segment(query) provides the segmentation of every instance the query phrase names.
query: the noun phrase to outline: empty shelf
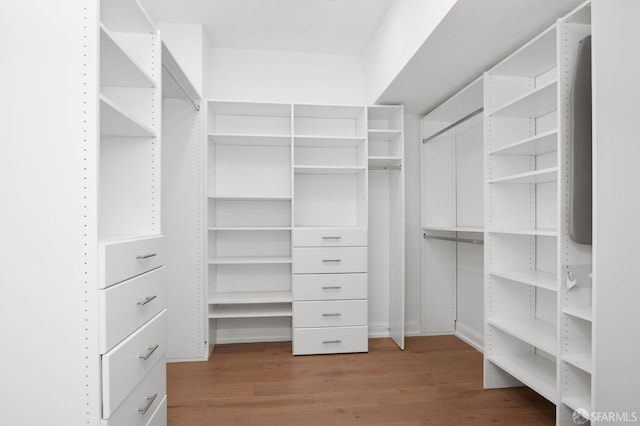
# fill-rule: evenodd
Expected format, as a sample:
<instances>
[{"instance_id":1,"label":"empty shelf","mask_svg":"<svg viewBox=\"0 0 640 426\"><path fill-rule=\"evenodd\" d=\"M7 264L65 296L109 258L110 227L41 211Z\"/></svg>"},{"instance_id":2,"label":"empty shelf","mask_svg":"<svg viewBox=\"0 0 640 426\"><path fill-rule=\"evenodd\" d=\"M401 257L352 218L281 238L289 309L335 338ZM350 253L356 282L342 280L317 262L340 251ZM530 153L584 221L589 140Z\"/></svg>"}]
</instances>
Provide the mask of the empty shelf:
<instances>
[{"instance_id":1,"label":"empty shelf","mask_svg":"<svg viewBox=\"0 0 640 426\"><path fill-rule=\"evenodd\" d=\"M453 232L462 232L483 233L485 228L479 227L460 227L454 226L450 227L434 226L425 226L422 231L430 231Z\"/></svg>"},{"instance_id":2,"label":"empty shelf","mask_svg":"<svg viewBox=\"0 0 640 426\"><path fill-rule=\"evenodd\" d=\"M509 234L513 235L536 236L540 236L557 237L558 231L554 229L535 229L531 230L511 229L492 229L487 232L494 234Z\"/></svg>"},{"instance_id":3,"label":"empty shelf","mask_svg":"<svg viewBox=\"0 0 640 426\"><path fill-rule=\"evenodd\" d=\"M537 354L521 354L517 355L496 355L488 357L489 361L496 365L539 393L551 402L556 403L556 366L554 362L548 360Z\"/></svg>"},{"instance_id":4,"label":"empty shelf","mask_svg":"<svg viewBox=\"0 0 640 426\"><path fill-rule=\"evenodd\" d=\"M574 411L579 409L583 409L590 413L591 413L591 399L588 397L566 397L562 399L562 403Z\"/></svg>"},{"instance_id":5,"label":"empty shelf","mask_svg":"<svg viewBox=\"0 0 640 426\"><path fill-rule=\"evenodd\" d=\"M294 135L294 142L295 146L304 147L354 147L364 142L365 138L363 137L354 137L332 136L299 135Z\"/></svg>"},{"instance_id":6,"label":"empty shelf","mask_svg":"<svg viewBox=\"0 0 640 426\"><path fill-rule=\"evenodd\" d=\"M209 300L209 304L259 304L263 303L267 304L274 303L283 303L292 302L292 294L290 291L274 292L238 292L216 293L211 296Z\"/></svg>"},{"instance_id":7,"label":"empty shelf","mask_svg":"<svg viewBox=\"0 0 640 426\"><path fill-rule=\"evenodd\" d=\"M369 156L368 159L368 165L371 167L384 167L386 166L397 167L402 165L402 157L398 157L376 156Z\"/></svg>"},{"instance_id":8,"label":"empty shelf","mask_svg":"<svg viewBox=\"0 0 640 426\"><path fill-rule=\"evenodd\" d=\"M249 195L241 195L237 196L231 195L214 195L207 198L209 198L221 201L287 201L293 198L290 196L263 196L257 195L253 196Z\"/></svg>"},{"instance_id":9,"label":"empty shelf","mask_svg":"<svg viewBox=\"0 0 640 426\"><path fill-rule=\"evenodd\" d=\"M209 264L222 265L247 264L288 264L292 263L292 258L284 256L256 257L253 256L249 257L237 257L220 257L213 259L208 262Z\"/></svg>"},{"instance_id":10,"label":"empty shelf","mask_svg":"<svg viewBox=\"0 0 640 426\"><path fill-rule=\"evenodd\" d=\"M368 129L368 132L369 136L374 135L374 137L379 136L386 136L384 137L400 135L403 131L399 129Z\"/></svg>"},{"instance_id":11,"label":"empty shelf","mask_svg":"<svg viewBox=\"0 0 640 426\"><path fill-rule=\"evenodd\" d=\"M592 320L592 311L590 306L582 307L577 307L571 306L573 307L566 307L562 310L565 314L585 320L591 322Z\"/></svg>"},{"instance_id":12,"label":"empty shelf","mask_svg":"<svg viewBox=\"0 0 640 426\"><path fill-rule=\"evenodd\" d=\"M210 133L207 138L210 142L222 145L237 145L260 146L287 146L291 144L291 137L287 135L254 134L242 134L220 133Z\"/></svg>"},{"instance_id":13,"label":"empty shelf","mask_svg":"<svg viewBox=\"0 0 640 426\"><path fill-rule=\"evenodd\" d=\"M363 171L366 169L363 167L355 167L333 166L294 166L294 172L298 174L355 174Z\"/></svg>"},{"instance_id":14,"label":"empty shelf","mask_svg":"<svg viewBox=\"0 0 640 426\"><path fill-rule=\"evenodd\" d=\"M521 340L547 352L554 356L557 352L556 326L540 319L512 318L494 318L489 320L489 324Z\"/></svg>"},{"instance_id":15,"label":"empty shelf","mask_svg":"<svg viewBox=\"0 0 640 426\"><path fill-rule=\"evenodd\" d=\"M537 184L557 181L557 177L558 167L553 167L551 168L543 169L534 171L517 174L489 180L489 183L494 184L500 183L519 184L528 184L533 183Z\"/></svg>"},{"instance_id":16,"label":"empty shelf","mask_svg":"<svg viewBox=\"0 0 640 426\"><path fill-rule=\"evenodd\" d=\"M111 101L103 95L100 95L100 136L107 136L142 137L155 137L156 133L153 129L140 122L140 121L130 116L119 108Z\"/></svg>"},{"instance_id":17,"label":"empty shelf","mask_svg":"<svg viewBox=\"0 0 640 426\"><path fill-rule=\"evenodd\" d=\"M273 226L275 227L263 226L245 226L247 227L239 226L219 226L215 227L211 227L207 229L210 231L288 231L292 230L292 227L281 227Z\"/></svg>"},{"instance_id":18,"label":"empty shelf","mask_svg":"<svg viewBox=\"0 0 640 426\"><path fill-rule=\"evenodd\" d=\"M557 151L558 147L557 141L558 135L558 130L553 130L548 132L547 132L524 139L496 149L488 153L491 155L539 155L551 152Z\"/></svg>"},{"instance_id":19,"label":"empty shelf","mask_svg":"<svg viewBox=\"0 0 640 426\"><path fill-rule=\"evenodd\" d=\"M592 358L591 354L567 354L562 356L562 360L571 365L586 372L587 373L591 374L592 368Z\"/></svg>"},{"instance_id":20,"label":"empty shelf","mask_svg":"<svg viewBox=\"0 0 640 426\"><path fill-rule=\"evenodd\" d=\"M549 113L557 109L557 81L552 81L540 87L538 87L491 112L489 115L493 117L507 117L530 118L539 117Z\"/></svg>"},{"instance_id":21,"label":"empty shelf","mask_svg":"<svg viewBox=\"0 0 640 426\"><path fill-rule=\"evenodd\" d=\"M558 287L558 279L557 274L551 272L527 269L522 269L518 270L495 270L490 272L490 275L538 287L553 291L557 291Z\"/></svg>"},{"instance_id":22,"label":"empty shelf","mask_svg":"<svg viewBox=\"0 0 640 426\"><path fill-rule=\"evenodd\" d=\"M209 311L208 318L253 318L276 317L292 317L292 310L291 303L276 303L268 304L237 304L209 305Z\"/></svg>"},{"instance_id":23,"label":"empty shelf","mask_svg":"<svg viewBox=\"0 0 640 426\"><path fill-rule=\"evenodd\" d=\"M553 26L526 44L514 53L497 65L492 71L493 74L514 76L521 77L536 77L549 70L556 67L556 27Z\"/></svg>"},{"instance_id":24,"label":"empty shelf","mask_svg":"<svg viewBox=\"0 0 640 426\"><path fill-rule=\"evenodd\" d=\"M154 80L125 50L105 27L101 24L100 29L100 63L101 67L100 78L100 82L101 86L142 87L151 88L155 88L156 84Z\"/></svg>"}]
</instances>

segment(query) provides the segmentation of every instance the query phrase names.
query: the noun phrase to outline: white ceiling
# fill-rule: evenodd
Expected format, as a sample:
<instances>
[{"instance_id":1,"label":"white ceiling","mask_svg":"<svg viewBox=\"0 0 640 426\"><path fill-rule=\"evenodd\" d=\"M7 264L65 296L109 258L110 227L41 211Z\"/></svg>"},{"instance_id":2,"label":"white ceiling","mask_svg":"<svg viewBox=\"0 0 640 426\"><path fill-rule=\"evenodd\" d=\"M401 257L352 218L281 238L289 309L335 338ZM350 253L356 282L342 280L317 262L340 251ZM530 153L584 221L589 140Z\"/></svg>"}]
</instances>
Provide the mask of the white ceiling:
<instances>
[{"instance_id":1,"label":"white ceiling","mask_svg":"<svg viewBox=\"0 0 640 426\"><path fill-rule=\"evenodd\" d=\"M213 47L306 52L330 54L363 55L392 0L140 0L155 22L203 24L210 36Z\"/></svg>"}]
</instances>

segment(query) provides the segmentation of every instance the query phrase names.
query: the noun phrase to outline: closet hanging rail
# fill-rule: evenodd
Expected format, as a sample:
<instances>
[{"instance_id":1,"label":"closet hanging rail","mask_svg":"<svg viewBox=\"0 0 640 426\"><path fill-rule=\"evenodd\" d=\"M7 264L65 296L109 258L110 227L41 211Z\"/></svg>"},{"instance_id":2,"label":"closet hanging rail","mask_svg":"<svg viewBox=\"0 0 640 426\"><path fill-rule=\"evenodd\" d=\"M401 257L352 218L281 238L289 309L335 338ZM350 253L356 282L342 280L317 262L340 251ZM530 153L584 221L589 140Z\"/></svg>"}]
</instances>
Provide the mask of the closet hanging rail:
<instances>
[{"instance_id":1,"label":"closet hanging rail","mask_svg":"<svg viewBox=\"0 0 640 426\"><path fill-rule=\"evenodd\" d=\"M451 237L437 236L425 234L422 236L426 239L440 240L464 243L480 245L484 245L484 241L483 240L463 238Z\"/></svg>"},{"instance_id":2,"label":"closet hanging rail","mask_svg":"<svg viewBox=\"0 0 640 426\"><path fill-rule=\"evenodd\" d=\"M174 75L170 70L168 67L163 64L163 68L176 84L185 95L190 102L191 102L194 107L196 111L200 111L200 106L198 102L190 95L180 82Z\"/></svg>"},{"instance_id":3,"label":"closet hanging rail","mask_svg":"<svg viewBox=\"0 0 640 426\"><path fill-rule=\"evenodd\" d=\"M401 166L397 165L399 166L372 166L368 167L368 169L373 171L378 170L400 170L402 169Z\"/></svg>"},{"instance_id":4,"label":"closet hanging rail","mask_svg":"<svg viewBox=\"0 0 640 426\"><path fill-rule=\"evenodd\" d=\"M479 108L471 113L455 122L434 134L426 138L423 138L423 143L426 143L436 138L446 132L454 128L460 124L474 117L483 112L483 108Z\"/></svg>"}]
</instances>

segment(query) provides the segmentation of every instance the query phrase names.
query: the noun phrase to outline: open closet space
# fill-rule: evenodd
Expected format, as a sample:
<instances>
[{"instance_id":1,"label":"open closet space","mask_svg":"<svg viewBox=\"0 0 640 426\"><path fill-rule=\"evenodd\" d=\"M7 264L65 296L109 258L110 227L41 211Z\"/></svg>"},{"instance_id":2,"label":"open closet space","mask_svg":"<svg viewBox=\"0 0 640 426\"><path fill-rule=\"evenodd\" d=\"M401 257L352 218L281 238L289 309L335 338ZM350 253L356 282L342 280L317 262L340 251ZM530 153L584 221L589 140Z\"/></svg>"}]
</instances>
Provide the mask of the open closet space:
<instances>
[{"instance_id":1,"label":"open closet space","mask_svg":"<svg viewBox=\"0 0 640 426\"><path fill-rule=\"evenodd\" d=\"M4 82L0 104L0 286L0 425L17 426L501 425L598 426L640 423L639 287L636 278L640 180L637 110L640 39L640 0L165 0L1 0L0 5L0 79Z\"/></svg>"}]
</instances>

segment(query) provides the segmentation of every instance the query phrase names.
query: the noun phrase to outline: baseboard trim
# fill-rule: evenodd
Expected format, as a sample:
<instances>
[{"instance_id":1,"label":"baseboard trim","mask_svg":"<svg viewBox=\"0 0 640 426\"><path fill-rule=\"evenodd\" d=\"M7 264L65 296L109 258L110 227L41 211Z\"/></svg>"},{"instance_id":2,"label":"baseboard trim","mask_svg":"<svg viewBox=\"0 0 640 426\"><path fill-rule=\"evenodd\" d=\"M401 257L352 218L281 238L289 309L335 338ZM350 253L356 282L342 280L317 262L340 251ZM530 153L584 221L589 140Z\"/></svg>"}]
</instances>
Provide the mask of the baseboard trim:
<instances>
[{"instance_id":1,"label":"baseboard trim","mask_svg":"<svg viewBox=\"0 0 640 426\"><path fill-rule=\"evenodd\" d=\"M420 322L418 321L406 321L405 324L405 336L420 336L421 334L421 329Z\"/></svg>"},{"instance_id":2,"label":"baseboard trim","mask_svg":"<svg viewBox=\"0 0 640 426\"><path fill-rule=\"evenodd\" d=\"M368 326L368 338L379 338L390 337L389 323L370 323Z\"/></svg>"},{"instance_id":3,"label":"baseboard trim","mask_svg":"<svg viewBox=\"0 0 640 426\"><path fill-rule=\"evenodd\" d=\"M464 324L457 322L456 327L455 335L462 340L473 347L480 352L483 352L483 335L472 329Z\"/></svg>"}]
</instances>

